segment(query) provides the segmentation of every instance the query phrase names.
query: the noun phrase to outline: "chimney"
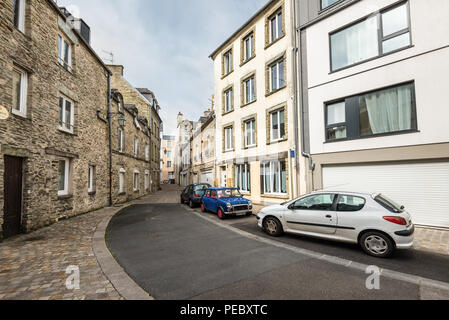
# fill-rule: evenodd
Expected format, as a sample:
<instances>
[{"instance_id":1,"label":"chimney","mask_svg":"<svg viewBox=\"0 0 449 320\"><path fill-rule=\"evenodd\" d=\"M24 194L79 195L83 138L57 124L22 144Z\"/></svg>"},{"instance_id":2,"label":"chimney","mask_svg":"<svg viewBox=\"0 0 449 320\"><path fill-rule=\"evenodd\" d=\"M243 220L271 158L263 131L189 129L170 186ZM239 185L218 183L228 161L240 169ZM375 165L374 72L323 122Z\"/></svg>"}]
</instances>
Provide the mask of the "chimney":
<instances>
[{"instance_id":1,"label":"chimney","mask_svg":"<svg viewBox=\"0 0 449 320\"><path fill-rule=\"evenodd\" d=\"M114 75L117 76L118 74L123 77L124 73L124 66L122 65L107 65L107 66Z\"/></svg>"}]
</instances>

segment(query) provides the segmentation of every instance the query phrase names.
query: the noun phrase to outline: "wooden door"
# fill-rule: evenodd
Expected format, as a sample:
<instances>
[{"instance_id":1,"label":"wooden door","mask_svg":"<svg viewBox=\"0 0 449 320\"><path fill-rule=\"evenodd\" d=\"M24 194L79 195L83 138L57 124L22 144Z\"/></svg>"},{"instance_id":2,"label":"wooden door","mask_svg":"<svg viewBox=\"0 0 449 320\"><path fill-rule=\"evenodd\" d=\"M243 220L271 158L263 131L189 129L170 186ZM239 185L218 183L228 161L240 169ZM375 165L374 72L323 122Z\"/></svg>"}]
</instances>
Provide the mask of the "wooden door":
<instances>
[{"instance_id":1,"label":"wooden door","mask_svg":"<svg viewBox=\"0 0 449 320\"><path fill-rule=\"evenodd\" d=\"M21 231L22 209L22 179L23 171L22 173L23 159L15 157L5 156L4 159L5 164L4 179L4 206L3 237L6 238L19 234Z\"/></svg>"}]
</instances>

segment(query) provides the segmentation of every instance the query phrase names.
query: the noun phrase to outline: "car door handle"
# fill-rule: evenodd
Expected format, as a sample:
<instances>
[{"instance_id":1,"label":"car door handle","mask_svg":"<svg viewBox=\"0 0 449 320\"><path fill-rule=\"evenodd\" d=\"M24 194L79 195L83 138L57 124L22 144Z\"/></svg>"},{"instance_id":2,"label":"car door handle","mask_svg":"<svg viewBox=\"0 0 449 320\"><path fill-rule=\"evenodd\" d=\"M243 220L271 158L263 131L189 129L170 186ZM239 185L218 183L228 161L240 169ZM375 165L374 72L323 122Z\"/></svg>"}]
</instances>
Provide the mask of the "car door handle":
<instances>
[{"instance_id":1,"label":"car door handle","mask_svg":"<svg viewBox=\"0 0 449 320\"><path fill-rule=\"evenodd\" d=\"M332 217L332 215L326 215L326 219L327 218L331 219Z\"/></svg>"}]
</instances>

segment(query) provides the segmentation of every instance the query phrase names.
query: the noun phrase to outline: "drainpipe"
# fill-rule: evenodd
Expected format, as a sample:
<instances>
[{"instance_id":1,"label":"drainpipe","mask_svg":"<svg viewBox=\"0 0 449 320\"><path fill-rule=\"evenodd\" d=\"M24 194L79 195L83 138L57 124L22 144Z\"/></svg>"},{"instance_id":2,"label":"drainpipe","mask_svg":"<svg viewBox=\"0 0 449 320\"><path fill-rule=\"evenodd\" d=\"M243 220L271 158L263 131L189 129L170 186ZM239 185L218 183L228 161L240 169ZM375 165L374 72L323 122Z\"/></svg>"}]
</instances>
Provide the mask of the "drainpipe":
<instances>
[{"instance_id":1,"label":"drainpipe","mask_svg":"<svg viewBox=\"0 0 449 320\"><path fill-rule=\"evenodd\" d=\"M150 167L149 165L150 171L150 193L153 192L153 177L152 166L153 156L152 139L152 135L154 130L153 126L152 117L152 105L150 105L150 118L149 116L150 124L150 141L149 146L150 150L149 155L150 153ZM154 104L154 99L153 102Z\"/></svg>"},{"instance_id":2,"label":"drainpipe","mask_svg":"<svg viewBox=\"0 0 449 320\"><path fill-rule=\"evenodd\" d=\"M111 82L111 74L109 71L107 76L108 88L108 114L109 136L109 205L111 208L113 204L112 197L112 181L113 165L112 160L113 162L112 155L112 108L111 101L112 103Z\"/></svg>"},{"instance_id":3,"label":"drainpipe","mask_svg":"<svg viewBox=\"0 0 449 320\"><path fill-rule=\"evenodd\" d=\"M299 175L300 165L299 152L300 148L299 137L299 125L298 98L298 80L297 82L298 73L297 56L298 58L297 37L297 30L296 32L297 24L297 13L296 0L292 0L293 13L294 23L294 29L293 34L294 48L292 49L293 59L293 75L294 91L293 95L294 111L295 135L295 154L296 176L296 196L299 196L300 192L300 179Z\"/></svg>"}]
</instances>

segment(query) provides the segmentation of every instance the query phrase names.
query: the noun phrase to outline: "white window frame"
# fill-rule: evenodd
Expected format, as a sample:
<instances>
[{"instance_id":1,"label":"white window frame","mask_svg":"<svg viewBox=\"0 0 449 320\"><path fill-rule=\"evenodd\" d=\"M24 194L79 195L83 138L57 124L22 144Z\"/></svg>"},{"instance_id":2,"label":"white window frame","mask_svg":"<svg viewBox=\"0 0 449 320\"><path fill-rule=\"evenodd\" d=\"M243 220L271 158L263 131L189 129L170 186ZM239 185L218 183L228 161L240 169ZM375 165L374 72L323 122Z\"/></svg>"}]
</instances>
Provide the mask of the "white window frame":
<instances>
[{"instance_id":1,"label":"white window frame","mask_svg":"<svg viewBox=\"0 0 449 320\"><path fill-rule=\"evenodd\" d=\"M234 102L234 97L233 88L229 88L231 89L226 90L224 94L225 94L225 114L234 110L234 105L233 100Z\"/></svg>"},{"instance_id":2,"label":"white window frame","mask_svg":"<svg viewBox=\"0 0 449 320\"><path fill-rule=\"evenodd\" d=\"M234 149L233 132L233 126L228 126L230 127L226 127L224 131L225 135L225 150L226 152L235 150Z\"/></svg>"},{"instance_id":3,"label":"white window frame","mask_svg":"<svg viewBox=\"0 0 449 320\"><path fill-rule=\"evenodd\" d=\"M139 191L140 189L140 172L138 170L134 170L133 179L133 183L134 181L133 185L134 191Z\"/></svg>"},{"instance_id":4,"label":"white window frame","mask_svg":"<svg viewBox=\"0 0 449 320\"><path fill-rule=\"evenodd\" d=\"M119 152L122 153L124 152L124 133L123 129L119 128L118 130L119 140Z\"/></svg>"},{"instance_id":5,"label":"white window frame","mask_svg":"<svg viewBox=\"0 0 449 320\"><path fill-rule=\"evenodd\" d=\"M65 96L61 94L60 95L60 99L63 99L62 112L62 122L60 118L59 121L59 129L66 132L71 133L73 134L74 130L74 119L75 111L74 113L75 106L73 101ZM70 112L70 123L68 124L65 122L67 117L67 102L69 102L71 107ZM61 108L59 111L61 112ZM69 127L66 126L68 125Z\"/></svg>"},{"instance_id":6,"label":"white window frame","mask_svg":"<svg viewBox=\"0 0 449 320\"><path fill-rule=\"evenodd\" d=\"M146 192L147 191L149 190L150 174L149 170L145 170L144 186Z\"/></svg>"},{"instance_id":7,"label":"white window frame","mask_svg":"<svg viewBox=\"0 0 449 320\"><path fill-rule=\"evenodd\" d=\"M70 184L70 159L68 158L62 158L64 159L60 159L58 163L58 196L65 196L69 195L70 187L69 182ZM59 190L59 173L60 175L59 168L59 162L63 162L62 161L65 163L64 182L64 188L63 190Z\"/></svg>"},{"instance_id":8,"label":"white window frame","mask_svg":"<svg viewBox=\"0 0 449 320\"><path fill-rule=\"evenodd\" d=\"M236 187L241 186L241 188L239 187L240 192L243 193L250 193L251 191L251 182L250 169L250 165L247 163L243 164L236 165ZM244 185L246 185L246 188L243 188Z\"/></svg>"},{"instance_id":9,"label":"white window frame","mask_svg":"<svg viewBox=\"0 0 449 320\"><path fill-rule=\"evenodd\" d=\"M25 7L26 3L25 0L16 0L16 5L17 3L19 7L18 14L17 18L18 16L17 24L15 24L15 27L20 31L24 33L25 31ZM17 12L13 12L14 16L14 20L15 18L15 13Z\"/></svg>"},{"instance_id":10,"label":"white window frame","mask_svg":"<svg viewBox=\"0 0 449 320\"><path fill-rule=\"evenodd\" d=\"M252 76L244 80L244 103L247 104L254 102L256 100L255 85L255 75L252 75ZM249 91L249 96L248 94L248 89Z\"/></svg>"},{"instance_id":11,"label":"white window frame","mask_svg":"<svg viewBox=\"0 0 449 320\"><path fill-rule=\"evenodd\" d=\"M70 41L65 37L60 34L58 34L58 63L67 70L71 72L72 66L72 45ZM68 58L67 56L68 61L65 61L64 56L64 44L67 45L68 49Z\"/></svg>"},{"instance_id":12,"label":"white window frame","mask_svg":"<svg viewBox=\"0 0 449 320\"><path fill-rule=\"evenodd\" d=\"M90 165L88 169L88 192L90 193L95 191L95 177L96 171L95 166Z\"/></svg>"},{"instance_id":13,"label":"white window frame","mask_svg":"<svg viewBox=\"0 0 449 320\"><path fill-rule=\"evenodd\" d=\"M270 43L272 43L277 40L283 36L283 29L282 31L283 24L283 20L282 22L283 16L283 10L281 9L269 18L269 32L270 38L269 36ZM273 27L272 29L273 21L275 24L275 36L273 33ZM279 19L281 19L281 27L279 30Z\"/></svg>"},{"instance_id":14,"label":"white window frame","mask_svg":"<svg viewBox=\"0 0 449 320\"><path fill-rule=\"evenodd\" d=\"M270 79L269 77L270 85L270 89L269 87L270 92L273 92L280 89L284 88L286 84L285 77L285 59L281 59L276 62L272 64L269 66L270 72ZM283 85L281 86L281 64L282 62L284 66L282 67L283 71ZM276 83L273 83L273 69L275 69L276 75Z\"/></svg>"},{"instance_id":15,"label":"white window frame","mask_svg":"<svg viewBox=\"0 0 449 320\"><path fill-rule=\"evenodd\" d=\"M224 63L224 75L226 75L230 74L233 70L233 51L234 50L230 49L223 55Z\"/></svg>"},{"instance_id":16,"label":"white window frame","mask_svg":"<svg viewBox=\"0 0 449 320\"><path fill-rule=\"evenodd\" d=\"M119 194L125 193L125 178L126 170L123 168L122 167L119 171Z\"/></svg>"},{"instance_id":17,"label":"white window frame","mask_svg":"<svg viewBox=\"0 0 449 320\"><path fill-rule=\"evenodd\" d=\"M27 113L27 106L28 84L28 73L20 68L14 67L12 72L16 72L20 74L20 91L19 106L19 110L15 109L12 109L12 113L16 115L18 115L22 117L26 117Z\"/></svg>"},{"instance_id":18,"label":"white window frame","mask_svg":"<svg viewBox=\"0 0 449 320\"><path fill-rule=\"evenodd\" d=\"M243 41L244 49L244 58L243 60L244 62L249 60L250 59L254 56L254 32L252 32L247 36L245 37Z\"/></svg>"},{"instance_id":19,"label":"white window frame","mask_svg":"<svg viewBox=\"0 0 449 320\"><path fill-rule=\"evenodd\" d=\"M147 144L145 147L145 160L148 161L150 160L150 146Z\"/></svg>"},{"instance_id":20,"label":"white window frame","mask_svg":"<svg viewBox=\"0 0 449 320\"><path fill-rule=\"evenodd\" d=\"M256 130L256 121L255 119L251 119L244 122L245 136L244 134L245 140L245 147L250 148L248 147L253 147L257 145Z\"/></svg>"},{"instance_id":21,"label":"white window frame","mask_svg":"<svg viewBox=\"0 0 449 320\"><path fill-rule=\"evenodd\" d=\"M139 153L139 141L140 140L136 139L134 141L134 156L137 157L138 157Z\"/></svg>"},{"instance_id":22,"label":"white window frame","mask_svg":"<svg viewBox=\"0 0 449 320\"><path fill-rule=\"evenodd\" d=\"M279 190L283 189L282 188L282 170L281 161L277 160L278 161L267 161L262 163L262 169L263 185L264 194L266 195L283 196L287 195L287 192L284 193L280 192L273 192L274 188L274 169L276 164L277 164L278 172L278 182ZM266 190L266 176L265 172L267 163L269 163L270 169L269 168L270 180L270 190ZM288 187L287 184L287 180L286 181L286 188Z\"/></svg>"},{"instance_id":23,"label":"white window frame","mask_svg":"<svg viewBox=\"0 0 449 320\"><path fill-rule=\"evenodd\" d=\"M279 110L272 112L269 114L270 118L270 138L271 142L277 142L285 139L285 125L286 127L285 118L285 109L279 109ZM278 127L277 131L278 137L277 139L274 139L274 134L276 131L277 130L273 128L273 115L277 115ZM281 117L280 118L281 112L284 112L284 136L281 136L281 121L280 123Z\"/></svg>"}]
</instances>

